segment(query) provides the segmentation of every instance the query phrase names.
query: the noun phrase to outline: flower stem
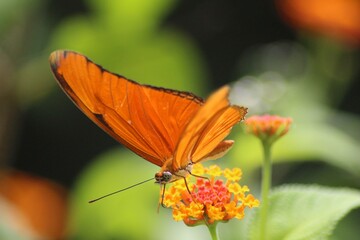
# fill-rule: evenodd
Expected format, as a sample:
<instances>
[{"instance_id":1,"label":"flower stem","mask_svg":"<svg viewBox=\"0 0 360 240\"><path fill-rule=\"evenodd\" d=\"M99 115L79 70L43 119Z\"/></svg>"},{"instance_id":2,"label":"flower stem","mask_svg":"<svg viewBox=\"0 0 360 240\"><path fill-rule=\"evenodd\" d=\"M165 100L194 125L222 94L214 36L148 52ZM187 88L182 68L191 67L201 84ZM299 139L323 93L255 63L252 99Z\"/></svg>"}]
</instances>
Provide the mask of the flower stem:
<instances>
[{"instance_id":1,"label":"flower stem","mask_svg":"<svg viewBox=\"0 0 360 240\"><path fill-rule=\"evenodd\" d=\"M266 230L268 207L269 207L268 196L271 185L272 172L271 163L271 144L270 142L265 140L266 141L262 141L263 145L264 157L264 163L262 169L262 177L261 194L261 198L260 219L260 240L265 240L266 238Z\"/></svg>"},{"instance_id":2,"label":"flower stem","mask_svg":"<svg viewBox=\"0 0 360 240\"><path fill-rule=\"evenodd\" d=\"M212 224L208 224L207 226L209 230L211 237L212 240L218 240L220 239L218 235L217 226L217 222L216 222Z\"/></svg>"}]
</instances>

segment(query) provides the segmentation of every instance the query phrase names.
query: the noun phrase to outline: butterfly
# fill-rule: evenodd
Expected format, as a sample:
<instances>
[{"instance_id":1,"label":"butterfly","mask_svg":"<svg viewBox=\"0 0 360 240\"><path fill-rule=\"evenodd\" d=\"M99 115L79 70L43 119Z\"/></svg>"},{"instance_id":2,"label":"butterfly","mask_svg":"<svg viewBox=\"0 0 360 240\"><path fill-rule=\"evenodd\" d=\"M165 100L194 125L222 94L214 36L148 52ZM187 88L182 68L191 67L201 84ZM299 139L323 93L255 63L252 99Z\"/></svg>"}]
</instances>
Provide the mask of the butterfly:
<instances>
[{"instance_id":1,"label":"butterfly","mask_svg":"<svg viewBox=\"0 0 360 240\"><path fill-rule=\"evenodd\" d=\"M116 140L144 159L160 167L159 171L155 175L155 183L164 184L175 181L191 173L192 165L205 160L220 158L232 147L234 140L223 140L230 133L232 126L243 120L248 108L230 104L228 98L230 88L226 85L210 95L206 101L192 93L147 85L140 84L123 76L113 73L96 64L81 54L71 51L59 50L51 53L49 60L52 71L59 85L85 115Z\"/></svg>"}]
</instances>

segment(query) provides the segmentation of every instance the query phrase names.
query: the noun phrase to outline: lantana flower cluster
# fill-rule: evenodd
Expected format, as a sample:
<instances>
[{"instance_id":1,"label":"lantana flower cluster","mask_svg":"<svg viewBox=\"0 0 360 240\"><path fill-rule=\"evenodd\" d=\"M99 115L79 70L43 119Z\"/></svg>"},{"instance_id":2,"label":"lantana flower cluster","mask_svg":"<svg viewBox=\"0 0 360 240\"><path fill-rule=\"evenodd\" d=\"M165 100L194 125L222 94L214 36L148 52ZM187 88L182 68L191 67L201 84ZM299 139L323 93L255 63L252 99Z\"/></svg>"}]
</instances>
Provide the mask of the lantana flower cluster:
<instances>
[{"instance_id":1,"label":"lantana flower cluster","mask_svg":"<svg viewBox=\"0 0 360 240\"><path fill-rule=\"evenodd\" d=\"M246 128L249 133L253 134L262 140L265 141L273 142L287 133L292 123L292 119L287 117L282 117L274 115L266 115L258 116L254 115L256 116L252 116L245 120Z\"/></svg>"},{"instance_id":2,"label":"lantana flower cluster","mask_svg":"<svg viewBox=\"0 0 360 240\"><path fill-rule=\"evenodd\" d=\"M213 224L219 221L225 222L233 218L242 219L245 214L244 212L246 207L251 208L259 206L259 201L252 194L248 194L249 189L246 185L242 186L238 183L242 175L241 169L237 168L221 170L220 166L214 165L207 168L199 164L195 164L191 174L204 177L187 176L186 181L180 180L175 182L165 191L164 195L163 204L167 207L172 208L174 221L182 221L189 226L193 226L201 224ZM196 177L196 183L190 181Z\"/></svg>"}]
</instances>

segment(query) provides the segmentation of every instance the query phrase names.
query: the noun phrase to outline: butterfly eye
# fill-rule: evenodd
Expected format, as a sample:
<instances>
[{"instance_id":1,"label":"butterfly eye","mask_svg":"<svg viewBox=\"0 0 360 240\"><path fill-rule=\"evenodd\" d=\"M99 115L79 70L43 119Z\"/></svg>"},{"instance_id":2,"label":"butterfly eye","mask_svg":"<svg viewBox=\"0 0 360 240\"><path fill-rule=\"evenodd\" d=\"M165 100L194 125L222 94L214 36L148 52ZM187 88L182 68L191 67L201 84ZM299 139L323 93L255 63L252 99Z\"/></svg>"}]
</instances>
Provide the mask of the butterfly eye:
<instances>
[{"instance_id":1,"label":"butterfly eye","mask_svg":"<svg viewBox=\"0 0 360 240\"><path fill-rule=\"evenodd\" d=\"M171 180L172 176L172 173L168 171L163 171L165 172L160 172L155 174L155 177L156 183L163 184L167 183Z\"/></svg>"}]
</instances>

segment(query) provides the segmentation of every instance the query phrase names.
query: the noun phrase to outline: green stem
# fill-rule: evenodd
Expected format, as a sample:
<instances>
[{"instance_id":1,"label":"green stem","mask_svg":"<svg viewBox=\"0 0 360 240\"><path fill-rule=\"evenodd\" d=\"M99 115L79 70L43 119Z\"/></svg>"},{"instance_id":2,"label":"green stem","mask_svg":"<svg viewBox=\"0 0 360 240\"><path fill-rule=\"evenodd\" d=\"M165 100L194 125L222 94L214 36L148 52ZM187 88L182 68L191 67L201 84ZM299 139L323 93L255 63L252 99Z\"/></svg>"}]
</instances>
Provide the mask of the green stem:
<instances>
[{"instance_id":1,"label":"green stem","mask_svg":"<svg viewBox=\"0 0 360 240\"><path fill-rule=\"evenodd\" d=\"M211 236L212 240L218 240L220 239L218 235L217 226L217 222L215 222L215 223L207 225L208 228Z\"/></svg>"},{"instance_id":2,"label":"green stem","mask_svg":"<svg viewBox=\"0 0 360 240\"><path fill-rule=\"evenodd\" d=\"M261 198L260 219L260 240L265 240L266 238L266 230L267 216L269 204L268 199L269 192L271 185L272 172L271 163L271 143L268 141L262 141L263 145L264 157L264 163L262 169L262 177L261 194Z\"/></svg>"}]
</instances>

